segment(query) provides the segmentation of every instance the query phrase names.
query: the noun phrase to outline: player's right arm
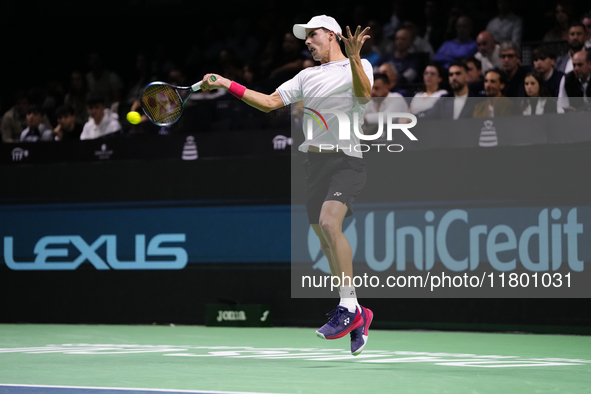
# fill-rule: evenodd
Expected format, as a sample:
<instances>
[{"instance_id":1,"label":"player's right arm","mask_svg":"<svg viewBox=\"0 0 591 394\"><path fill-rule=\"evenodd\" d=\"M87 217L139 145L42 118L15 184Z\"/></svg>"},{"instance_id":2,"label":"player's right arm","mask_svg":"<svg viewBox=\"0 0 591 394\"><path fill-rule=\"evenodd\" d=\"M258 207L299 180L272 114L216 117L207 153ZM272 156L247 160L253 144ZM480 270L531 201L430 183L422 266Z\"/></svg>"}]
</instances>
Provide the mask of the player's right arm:
<instances>
[{"instance_id":1,"label":"player's right arm","mask_svg":"<svg viewBox=\"0 0 591 394\"><path fill-rule=\"evenodd\" d=\"M246 89L242 98L242 101L255 108L267 113L271 111L282 107L285 105L281 97L277 91L269 95L255 91L250 89ZM201 85L201 90L209 90L222 88L228 90L232 82L233 81L216 74L206 74ZM217 79L213 82L210 79L212 75Z\"/></svg>"}]
</instances>

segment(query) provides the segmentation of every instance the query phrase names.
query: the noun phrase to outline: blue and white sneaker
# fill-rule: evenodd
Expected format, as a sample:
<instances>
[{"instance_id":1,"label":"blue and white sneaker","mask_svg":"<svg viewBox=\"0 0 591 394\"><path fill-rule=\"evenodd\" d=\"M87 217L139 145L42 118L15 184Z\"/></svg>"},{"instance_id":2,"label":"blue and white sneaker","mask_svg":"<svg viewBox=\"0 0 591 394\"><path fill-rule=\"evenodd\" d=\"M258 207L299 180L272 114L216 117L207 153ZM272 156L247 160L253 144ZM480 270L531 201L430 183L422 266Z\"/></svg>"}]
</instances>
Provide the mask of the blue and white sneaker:
<instances>
[{"instance_id":1,"label":"blue and white sneaker","mask_svg":"<svg viewBox=\"0 0 591 394\"><path fill-rule=\"evenodd\" d=\"M356 312L352 313L346 308L338 305L337 308L326 315L330 317L330 319L326 324L316 331L317 336L322 339L336 339L341 338L351 332L351 331L363 326L364 320L361 314L361 309L358 305Z\"/></svg>"},{"instance_id":2,"label":"blue and white sneaker","mask_svg":"<svg viewBox=\"0 0 591 394\"><path fill-rule=\"evenodd\" d=\"M353 356L359 355L362 351L367 343L368 337L368 330L373 319L373 313L369 308L361 307L363 322L362 326L350 332L351 344L351 352Z\"/></svg>"}]
</instances>

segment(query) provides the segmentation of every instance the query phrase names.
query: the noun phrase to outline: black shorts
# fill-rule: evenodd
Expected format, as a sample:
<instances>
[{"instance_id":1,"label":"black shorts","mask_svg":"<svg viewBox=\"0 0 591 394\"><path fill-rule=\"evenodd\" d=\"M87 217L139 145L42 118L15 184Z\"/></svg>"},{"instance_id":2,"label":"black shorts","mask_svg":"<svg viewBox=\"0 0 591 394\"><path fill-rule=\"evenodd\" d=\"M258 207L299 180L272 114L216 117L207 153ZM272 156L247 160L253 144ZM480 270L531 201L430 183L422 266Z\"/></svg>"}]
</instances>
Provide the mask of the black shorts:
<instances>
[{"instance_id":1,"label":"black shorts","mask_svg":"<svg viewBox=\"0 0 591 394\"><path fill-rule=\"evenodd\" d=\"M335 200L346 204L348 208L346 216L353 215L352 204L355 198L362 190L366 181L365 163L363 159L349 156L342 152L322 153L308 152L307 157L303 164L306 175L306 205L308 217L310 224L318 224L322 206L325 201Z\"/></svg>"}]
</instances>

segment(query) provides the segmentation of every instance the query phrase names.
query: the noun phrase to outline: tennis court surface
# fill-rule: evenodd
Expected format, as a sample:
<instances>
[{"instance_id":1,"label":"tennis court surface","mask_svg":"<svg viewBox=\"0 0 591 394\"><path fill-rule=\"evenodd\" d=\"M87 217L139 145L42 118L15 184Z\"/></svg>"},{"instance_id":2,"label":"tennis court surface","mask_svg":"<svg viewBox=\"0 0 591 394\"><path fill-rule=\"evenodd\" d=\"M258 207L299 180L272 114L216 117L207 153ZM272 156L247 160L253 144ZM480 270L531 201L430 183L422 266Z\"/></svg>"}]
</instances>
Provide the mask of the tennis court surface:
<instances>
[{"instance_id":1,"label":"tennis court surface","mask_svg":"<svg viewBox=\"0 0 591 394\"><path fill-rule=\"evenodd\" d=\"M312 328L216 328L196 326L19 325L0 325L0 393L65 394L131 394L163 392L320 393L375 393L379 392L420 393L591 393L591 336L422 331L398 331L372 330L366 350L358 357L350 356L348 340L323 341L317 338Z\"/></svg>"}]
</instances>

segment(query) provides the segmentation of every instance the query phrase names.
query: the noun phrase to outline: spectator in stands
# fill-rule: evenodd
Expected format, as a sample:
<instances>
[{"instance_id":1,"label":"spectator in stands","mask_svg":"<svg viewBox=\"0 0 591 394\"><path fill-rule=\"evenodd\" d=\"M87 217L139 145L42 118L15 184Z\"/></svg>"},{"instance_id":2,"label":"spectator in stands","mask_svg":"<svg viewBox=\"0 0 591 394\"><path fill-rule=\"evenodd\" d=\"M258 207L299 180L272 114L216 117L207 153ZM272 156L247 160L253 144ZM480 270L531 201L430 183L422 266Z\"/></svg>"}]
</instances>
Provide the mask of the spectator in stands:
<instances>
[{"instance_id":1,"label":"spectator in stands","mask_svg":"<svg viewBox=\"0 0 591 394\"><path fill-rule=\"evenodd\" d=\"M499 11L499 14L488 22L485 30L490 32L493 36L496 42L501 42L510 41L516 43L521 43L522 37L522 31L523 27L522 18L513 13L511 7L512 4L510 0L497 0L497 7Z\"/></svg>"},{"instance_id":2,"label":"spectator in stands","mask_svg":"<svg viewBox=\"0 0 591 394\"><path fill-rule=\"evenodd\" d=\"M380 65L386 62L392 63L397 70L398 78L397 82L400 84L406 84L414 82L417 78L420 72L420 61L416 54L413 54L409 52L412 42L412 32L405 28L400 28L395 35L395 49L394 53L382 55L379 63Z\"/></svg>"},{"instance_id":3,"label":"spectator in stands","mask_svg":"<svg viewBox=\"0 0 591 394\"><path fill-rule=\"evenodd\" d=\"M156 80L155 76L150 73L150 68L148 59L145 53L141 52L136 54L135 61L135 73L132 84L129 86L125 100L125 104L130 106L137 100L142 89L149 83Z\"/></svg>"},{"instance_id":4,"label":"spectator in stands","mask_svg":"<svg viewBox=\"0 0 591 394\"><path fill-rule=\"evenodd\" d=\"M556 3L554 10L554 17L555 23L553 27L544 35L543 40L546 41L554 41L567 40L568 38L569 25L574 21L574 15L572 5L567 1L560 1Z\"/></svg>"},{"instance_id":5,"label":"spectator in stands","mask_svg":"<svg viewBox=\"0 0 591 394\"><path fill-rule=\"evenodd\" d=\"M36 104L32 104L28 106L26 113L26 119L28 127L23 130L20 136L20 142L28 142L51 141L53 140L53 132L51 128L46 126L43 122L45 114L41 106Z\"/></svg>"},{"instance_id":6,"label":"spectator in stands","mask_svg":"<svg viewBox=\"0 0 591 394\"><path fill-rule=\"evenodd\" d=\"M560 106L566 110L571 111L576 111L589 110L591 102L591 52L583 51L579 51L573 55L573 70L564 76L561 81L558 101Z\"/></svg>"},{"instance_id":7,"label":"spectator in stands","mask_svg":"<svg viewBox=\"0 0 591 394\"><path fill-rule=\"evenodd\" d=\"M228 49L224 49L219 52L218 60L220 67L223 71L224 75L228 75L228 77L243 83L243 78L242 74L243 66L242 60L232 51Z\"/></svg>"},{"instance_id":8,"label":"spectator in stands","mask_svg":"<svg viewBox=\"0 0 591 394\"><path fill-rule=\"evenodd\" d=\"M543 45L544 46L539 46L533 49L532 53L532 57L535 71L540 74L541 74L545 82L545 86L551 97L558 97L560 82L565 74L553 68L554 67L556 56L554 51L549 46Z\"/></svg>"},{"instance_id":9,"label":"spectator in stands","mask_svg":"<svg viewBox=\"0 0 591 394\"><path fill-rule=\"evenodd\" d=\"M380 53L376 51L376 46L375 48L373 37L373 33L368 32L369 38L364 42L360 51L360 55L362 59L368 60L373 67L377 67L377 63L378 64L381 57Z\"/></svg>"},{"instance_id":10,"label":"spectator in stands","mask_svg":"<svg viewBox=\"0 0 591 394\"><path fill-rule=\"evenodd\" d=\"M16 94L15 105L11 108L3 115L1 125L0 127L2 136L2 142L7 143L17 142L20 141L20 136L22 132L27 126L26 114L29 103L26 94L24 90L19 90Z\"/></svg>"},{"instance_id":11,"label":"spectator in stands","mask_svg":"<svg viewBox=\"0 0 591 394\"><path fill-rule=\"evenodd\" d=\"M86 79L81 71L77 70L72 72L70 79L70 86L63 103L73 108L75 112L77 121L82 124L86 123L88 116L86 105L89 93Z\"/></svg>"},{"instance_id":12,"label":"spectator in stands","mask_svg":"<svg viewBox=\"0 0 591 394\"><path fill-rule=\"evenodd\" d=\"M443 42L445 31L445 25L437 8L437 2L433 0L427 0L424 5L423 12L424 21L420 27L420 31L419 35L430 44L433 49L439 48Z\"/></svg>"},{"instance_id":13,"label":"spectator in stands","mask_svg":"<svg viewBox=\"0 0 591 394\"><path fill-rule=\"evenodd\" d=\"M456 26L458 18L467 13L460 6L456 5L451 7L447 12L447 18L446 25L443 37L443 42L454 39L457 35L456 30ZM440 15L440 17L444 15Z\"/></svg>"},{"instance_id":14,"label":"spectator in stands","mask_svg":"<svg viewBox=\"0 0 591 394\"><path fill-rule=\"evenodd\" d=\"M416 93L411 101L409 111L414 114L417 114L425 111L433 107L439 98L444 95L448 94L447 90L443 89L444 71L440 66L434 63L430 63L425 68L423 75L424 90Z\"/></svg>"},{"instance_id":15,"label":"spectator in stands","mask_svg":"<svg viewBox=\"0 0 591 394\"><path fill-rule=\"evenodd\" d=\"M467 80L469 89L473 96L485 96L484 85L484 79L483 75L482 68L480 61L474 57L468 57L461 60L466 66L468 71L467 74Z\"/></svg>"},{"instance_id":16,"label":"spectator in stands","mask_svg":"<svg viewBox=\"0 0 591 394\"><path fill-rule=\"evenodd\" d=\"M481 63L474 57L468 57L461 59L466 65L468 70L467 75L467 82L470 83L479 81L483 78L482 69Z\"/></svg>"},{"instance_id":17,"label":"spectator in stands","mask_svg":"<svg viewBox=\"0 0 591 394\"><path fill-rule=\"evenodd\" d=\"M485 73L491 69L496 68L501 68L500 59L499 57L500 53L500 46L496 42L493 37L491 33L485 30L479 33L476 40L478 51L474 56L481 62L482 68L482 73Z\"/></svg>"},{"instance_id":18,"label":"spectator in stands","mask_svg":"<svg viewBox=\"0 0 591 394\"><path fill-rule=\"evenodd\" d=\"M398 93L389 92L389 81L386 74L374 74L374 83L372 87L371 95L372 99L367 103L364 114L364 123L362 127L364 134L373 134L378 130L379 124L379 113L382 113L382 122L386 124L387 120L386 113L404 112L408 112L408 106L403 96Z\"/></svg>"},{"instance_id":19,"label":"spectator in stands","mask_svg":"<svg viewBox=\"0 0 591 394\"><path fill-rule=\"evenodd\" d=\"M350 26L359 26L363 25L365 26L369 18L368 13L368 7L366 2L362 4L358 4L352 7L346 7L351 11L350 15L348 19L350 22Z\"/></svg>"},{"instance_id":20,"label":"spectator in stands","mask_svg":"<svg viewBox=\"0 0 591 394\"><path fill-rule=\"evenodd\" d=\"M55 141L72 140L80 140L80 136L83 130L83 125L77 122L74 109L71 107L64 105L59 107L56 111L56 115L58 126L54 129L55 137Z\"/></svg>"},{"instance_id":21,"label":"spectator in stands","mask_svg":"<svg viewBox=\"0 0 591 394\"><path fill-rule=\"evenodd\" d=\"M91 95L87 101L87 109L89 114L89 118L83 128L80 138L82 140L97 139L120 131L121 129L117 114L106 108L105 101L101 96L95 95Z\"/></svg>"},{"instance_id":22,"label":"spectator in stands","mask_svg":"<svg viewBox=\"0 0 591 394\"><path fill-rule=\"evenodd\" d=\"M556 99L550 96L549 92L546 88L543 74L533 71L527 74L524 81L525 95L521 103L520 108L523 115L539 115L552 113L563 112L562 108L558 108Z\"/></svg>"},{"instance_id":23,"label":"spectator in stands","mask_svg":"<svg viewBox=\"0 0 591 394\"><path fill-rule=\"evenodd\" d=\"M383 33L384 37L389 38L394 38L396 32L399 30L401 22L400 15L401 9L403 6L402 1L396 0L392 0L390 3L390 13L389 20L383 26Z\"/></svg>"},{"instance_id":24,"label":"spectator in stands","mask_svg":"<svg viewBox=\"0 0 591 394\"><path fill-rule=\"evenodd\" d=\"M203 36L201 39L206 45L204 49L204 60L211 65L216 66L220 51L225 48L225 43L228 33L231 29L231 18L219 18L215 21L209 22L203 26L202 32ZM272 37L269 37L268 43L272 41Z\"/></svg>"},{"instance_id":25,"label":"spectator in stands","mask_svg":"<svg viewBox=\"0 0 591 394\"><path fill-rule=\"evenodd\" d=\"M410 21L406 21L402 23L401 28L405 28L411 32L411 38L412 42L411 46L409 50L410 53L415 53L424 58L430 60L434 54L433 48L430 43L421 37L418 33L418 28L414 22Z\"/></svg>"},{"instance_id":26,"label":"spectator in stands","mask_svg":"<svg viewBox=\"0 0 591 394\"><path fill-rule=\"evenodd\" d=\"M188 75L188 79L193 80L197 80L200 78L197 76L204 74L210 65L209 63L205 61L204 54L204 49L207 44L201 41L195 41L191 43L191 44L186 57L183 64L183 68L187 71Z\"/></svg>"},{"instance_id":27,"label":"spectator in stands","mask_svg":"<svg viewBox=\"0 0 591 394\"><path fill-rule=\"evenodd\" d=\"M88 63L91 71L86 74L86 78L89 91L90 94L103 96L106 106L111 107L121 100L123 85L121 78L114 72L106 68L102 56L97 52L94 51L88 54Z\"/></svg>"},{"instance_id":28,"label":"spectator in stands","mask_svg":"<svg viewBox=\"0 0 591 394\"><path fill-rule=\"evenodd\" d=\"M439 48L433 57L433 61L440 64L447 69L452 62L459 60L465 57L473 56L478 50L476 42L471 38L472 24L471 18L465 15L458 18L456 24L456 39L445 41Z\"/></svg>"},{"instance_id":29,"label":"spectator in stands","mask_svg":"<svg viewBox=\"0 0 591 394\"><path fill-rule=\"evenodd\" d=\"M480 118L506 116L515 115L519 113L518 108L513 102L512 100L503 95L502 91L505 87L506 79L505 73L499 69L494 69L486 72L484 82L486 95L487 99L476 104L474 109L473 116L475 118Z\"/></svg>"},{"instance_id":30,"label":"spectator in stands","mask_svg":"<svg viewBox=\"0 0 591 394\"><path fill-rule=\"evenodd\" d=\"M474 110L474 99L469 100L470 94L467 83L467 72L466 65L460 61L456 61L451 64L449 68L449 84L453 93L442 96L431 108L424 112L418 114L418 117L425 119L448 119L471 118Z\"/></svg>"},{"instance_id":31,"label":"spectator in stands","mask_svg":"<svg viewBox=\"0 0 591 394\"><path fill-rule=\"evenodd\" d=\"M586 31L584 25L579 22L573 22L569 28L568 39L569 51L556 59L555 69L567 74L573 70L573 60L572 58L574 54L584 49L585 37Z\"/></svg>"},{"instance_id":32,"label":"spectator in stands","mask_svg":"<svg viewBox=\"0 0 591 394\"><path fill-rule=\"evenodd\" d=\"M155 80L162 81L166 79L172 69L176 67L175 63L169 58L171 52L164 42L159 42L154 45L154 52L152 56L152 60L150 66L150 73L154 78Z\"/></svg>"},{"instance_id":33,"label":"spectator in stands","mask_svg":"<svg viewBox=\"0 0 591 394\"><path fill-rule=\"evenodd\" d=\"M57 107L63 105L65 96L64 88L60 79L54 76L48 79L46 86L43 90L43 98L42 107L48 119L51 124L56 124L55 111Z\"/></svg>"},{"instance_id":34,"label":"spectator in stands","mask_svg":"<svg viewBox=\"0 0 591 394\"><path fill-rule=\"evenodd\" d=\"M188 84L184 71L180 67L176 67L171 69L166 79L166 82L174 86L187 86ZM189 93L190 92L185 91L179 92L179 94L183 100L184 100Z\"/></svg>"},{"instance_id":35,"label":"spectator in stands","mask_svg":"<svg viewBox=\"0 0 591 394\"><path fill-rule=\"evenodd\" d=\"M261 71L260 66L258 62L251 62L244 65L243 72L243 77L245 85L248 89L271 94L273 92L267 92L265 86L262 82ZM303 68L306 61L310 59L306 59L303 63ZM312 66L314 65L312 61Z\"/></svg>"},{"instance_id":36,"label":"spectator in stands","mask_svg":"<svg viewBox=\"0 0 591 394\"><path fill-rule=\"evenodd\" d=\"M521 65L521 49L518 44L511 42L505 42L500 45L500 58L502 71L504 71L507 77L503 94L508 97L523 97L524 93L524 87L523 83L525 76L530 70L526 67Z\"/></svg>"},{"instance_id":37,"label":"spectator in stands","mask_svg":"<svg viewBox=\"0 0 591 394\"><path fill-rule=\"evenodd\" d=\"M260 41L251 33L252 27L251 23L246 17L239 17L234 20L232 28L232 34L227 39L225 43L225 48L229 50L237 56L241 63L246 63L254 60L258 54L260 47Z\"/></svg>"},{"instance_id":38,"label":"spectator in stands","mask_svg":"<svg viewBox=\"0 0 591 394\"><path fill-rule=\"evenodd\" d=\"M269 85L277 86L290 79L303 69L303 63L306 58L303 52L302 41L298 39L290 32L289 32L284 35L282 43L282 49L277 62L274 67L270 72L269 78L270 80Z\"/></svg>"},{"instance_id":39,"label":"spectator in stands","mask_svg":"<svg viewBox=\"0 0 591 394\"><path fill-rule=\"evenodd\" d=\"M584 45L587 50L591 50L591 13L585 13L581 18L581 23L584 25L586 33L585 38L585 43Z\"/></svg>"},{"instance_id":40,"label":"spectator in stands","mask_svg":"<svg viewBox=\"0 0 591 394\"><path fill-rule=\"evenodd\" d=\"M282 44L281 37L272 35L267 39L263 48L261 52L255 61L247 63L247 64L256 62L261 71L260 74L261 78L267 78L272 70L279 66L280 61L282 49Z\"/></svg>"},{"instance_id":41,"label":"spectator in stands","mask_svg":"<svg viewBox=\"0 0 591 394\"><path fill-rule=\"evenodd\" d=\"M375 19L372 19L367 22L367 24L370 28L368 33L372 38L373 42L373 46L372 50L380 55L393 52L395 47L393 40L388 38L383 35L383 28L379 21Z\"/></svg>"},{"instance_id":42,"label":"spectator in stands","mask_svg":"<svg viewBox=\"0 0 591 394\"><path fill-rule=\"evenodd\" d=\"M408 97L409 94L407 90L399 88L397 83L398 79L398 74L396 69L392 63L384 63L378 67L378 73L384 74L388 77L389 83L389 91L391 92L398 93L404 96L404 97Z\"/></svg>"}]
</instances>

